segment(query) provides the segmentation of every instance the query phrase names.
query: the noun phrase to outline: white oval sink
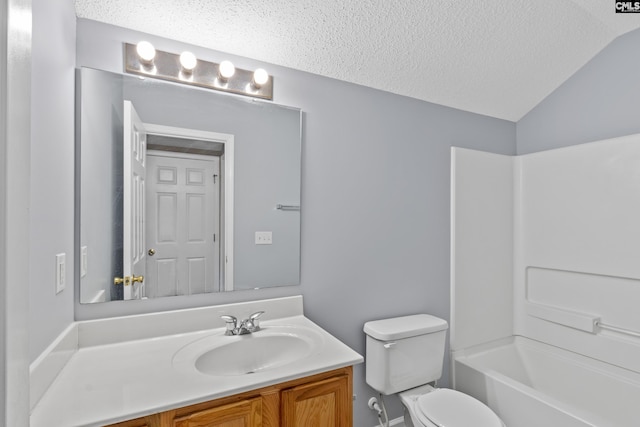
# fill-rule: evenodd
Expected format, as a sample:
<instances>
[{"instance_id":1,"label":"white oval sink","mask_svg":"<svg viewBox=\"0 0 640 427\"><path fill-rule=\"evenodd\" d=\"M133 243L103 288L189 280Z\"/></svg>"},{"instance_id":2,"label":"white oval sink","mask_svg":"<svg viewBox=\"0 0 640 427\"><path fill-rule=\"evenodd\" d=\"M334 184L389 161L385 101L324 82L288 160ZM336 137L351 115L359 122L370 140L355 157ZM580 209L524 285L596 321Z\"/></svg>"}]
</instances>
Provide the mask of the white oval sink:
<instances>
[{"instance_id":1,"label":"white oval sink","mask_svg":"<svg viewBox=\"0 0 640 427\"><path fill-rule=\"evenodd\" d=\"M270 335L260 336L257 332L256 335L249 335L241 336L240 340L222 345L207 352L198 357L195 363L196 370L211 375L241 375L254 373L284 365L308 356L312 350L311 343L293 335Z\"/></svg>"},{"instance_id":2,"label":"white oval sink","mask_svg":"<svg viewBox=\"0 0 640 427\"><path fill-rule=\"evenodd\" d=\"M212 335L202 338L187 345L178 351L173 357L173 365L178 368L190 370L194 369L200 373L217 376L229 376L253 374L281 367L304 359L319 349L322 343L322 337L316 332L308 328L296 326L278 326L274 327L265 327L261 330L250 334L238 336Z\"/></svg>"}]
</instances>

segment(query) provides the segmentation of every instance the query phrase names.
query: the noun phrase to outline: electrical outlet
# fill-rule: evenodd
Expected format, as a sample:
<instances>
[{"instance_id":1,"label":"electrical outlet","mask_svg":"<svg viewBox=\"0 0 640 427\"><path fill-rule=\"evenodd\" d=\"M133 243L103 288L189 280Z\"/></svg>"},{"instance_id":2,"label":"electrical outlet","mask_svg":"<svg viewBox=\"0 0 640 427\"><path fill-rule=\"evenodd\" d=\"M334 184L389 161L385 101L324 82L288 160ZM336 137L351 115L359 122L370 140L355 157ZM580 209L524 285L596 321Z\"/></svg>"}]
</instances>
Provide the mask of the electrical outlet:
<instances>
[{"instance_id":1,"label":"electrical outlet","mask_svg":"<svg viewBox=\"0 0 640 427\"><path fill-rule=\"evenodd\" d=\"M260 232L255 232L255 244L258 245L271 245L272 243L272 232L270 231L264 231Z\"/></svg>"},{"instance_id":2,"label":"electrical outlet","mask_svg":"<svg viewBox=\"0 0 640 427\"><path fill-rule=\"evenodd\" d=\"M66 283L66 253L61 253L56 255L55 283L56 287L56 295L64 290Z\"/></svg>"}]
</instances>

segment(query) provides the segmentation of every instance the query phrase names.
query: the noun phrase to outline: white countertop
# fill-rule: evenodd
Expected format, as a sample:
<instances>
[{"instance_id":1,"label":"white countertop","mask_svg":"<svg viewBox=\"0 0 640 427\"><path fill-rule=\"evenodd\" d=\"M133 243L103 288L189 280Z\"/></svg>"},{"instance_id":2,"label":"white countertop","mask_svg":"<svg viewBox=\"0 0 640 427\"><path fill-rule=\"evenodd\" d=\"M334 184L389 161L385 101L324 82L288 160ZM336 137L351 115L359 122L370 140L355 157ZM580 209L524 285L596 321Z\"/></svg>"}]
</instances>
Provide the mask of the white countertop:
<instances>
[{"instance_id":1,"label":"white countertop","mask_svg":"<svg viewBox=\"0 0 640 427\"><path fill-rule=\"evenodd\" d=\"M287 317L263 321L261 325L265 330L272 326L285 325L300 326L314 329L321 337L322 344L310 355L305 358L283 366L246 375L228 376L213 376L174 366L174 355L188 344L211 335L224 335L225 328L221 328L81 347L74 353L32 411L31 418L31 427L72 426L98 426L113 423L230 395L363 362L363 357L303 316L303 315Z\"/></svg>"}]
</instances>

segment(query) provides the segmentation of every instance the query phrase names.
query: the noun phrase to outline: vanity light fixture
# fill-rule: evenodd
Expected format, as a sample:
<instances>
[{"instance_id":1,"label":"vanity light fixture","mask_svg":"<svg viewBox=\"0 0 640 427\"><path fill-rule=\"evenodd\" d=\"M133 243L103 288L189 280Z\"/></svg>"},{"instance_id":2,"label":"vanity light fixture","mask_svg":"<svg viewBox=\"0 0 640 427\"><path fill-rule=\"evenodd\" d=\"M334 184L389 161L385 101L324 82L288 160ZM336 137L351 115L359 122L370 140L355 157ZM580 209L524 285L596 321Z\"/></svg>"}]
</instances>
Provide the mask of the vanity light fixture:
<instances>
[{"instance_id":1,"label":"vanity light fixture","mask_svg":"<svg viewBox=\"0 0 640 427\"><path fill-rule=\"evenodd\" d=\"M179 58L182 69L182 73L191 74L197 65L197 60L196 56L192 53L188 51L184 51Z\"/></svg>"},{"instance_id":2,"label":"vanity light fixture","mask_svg":"<svg viewBox=\"0 0 640 427\"><path fill-rule=\"evenodd\" d=\"M124 43L124 70L128 73L146 77L150 77L222 91L270 100L273 99L273 78L262 68L252 71L236 68L231 62L226 60L219 63L215 63L196 58L192 52L184 52L180 55L155 49L149 42L141 42L136 45Z\"/></svg>"},{"instance_id":3,"label":"vanity light fixture","mask_svg":"<svg viewBox=\"0 0 640 427\"><path fill-rule=\"evenodd\" d=\"M252 83L255 88L258 89L263 85L268 82L269 78L269 76L265 69L259 68L254 71L253 76Z\"/></svg>"},{"instance_id":4,"label":"vanity light fixture","mask_svg":"<svg viewBox=\"0 0 640 427\"><path fill-rule=\"evenodd\" d=\"M232 77L235 73L235 66L229 61L227 60L220 62L218 74L220 79L225 82Z\"/></svg>"},{"instance_id":5,"label":"vanity light fixture","mask_svg":"<svg viewBox=\"0 0 640 427\"><path fill-rule=\"evenodd\" d=\"M136 52L139 58L140 62L144 64L144 65L148 65L152 64L156 55L156 51L154 47L150 42L146 41L140 41L136 46Z\"/></svg>"}]
</instances>

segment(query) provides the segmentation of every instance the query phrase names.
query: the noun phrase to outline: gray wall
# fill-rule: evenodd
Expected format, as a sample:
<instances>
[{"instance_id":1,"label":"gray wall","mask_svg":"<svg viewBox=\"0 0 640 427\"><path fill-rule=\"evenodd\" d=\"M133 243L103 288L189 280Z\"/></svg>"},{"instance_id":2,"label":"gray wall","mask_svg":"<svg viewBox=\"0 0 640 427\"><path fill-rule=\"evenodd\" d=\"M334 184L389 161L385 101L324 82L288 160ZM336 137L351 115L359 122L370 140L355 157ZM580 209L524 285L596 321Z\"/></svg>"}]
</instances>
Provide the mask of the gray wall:
<instances>
[{"instance_id":1,"label":"gray wall","mask_svg":"<svg viewBox=\"0 0 640 427\"><path fill-rule=\"evenodd\" d=\"M640 44L640 29L619 37L615 40L517 123L517 152L521 154L631 134L640 132L640 56L637 49Z\"/></svg>"},{"instance_id":2,"label":"gray wall","mask_svg":"<svg viewBox=\"0 0 640 427\"><path fill-rule=\"evenodd\" d=\"M303 167L302 290L307 315L360 353L365 355L365 339L362 328L365 321L415 313L429 313L449 320L450 146L459 146L513 155L515 137L513 124L337 81L290 72L279 78L291 87L291 102L301 106L306 114ZM376 394L365 383L363 364L355 368L354 391L359 398L354 402L355 426L376 426L377 419L366 406L367 398ZM391 419L402 415L396 398L388 398ZM441 384L448 385L448 364Z\"/></svg>"},{"instance_id":3,"label":"gray wall","mask_svg":"<svg viewBox=\"0 0 640 427\"><path fill-rule=\"evenodd\" d=\"M449 189L450 149L452 145L506 154L515 154L515 124L444 107L314 75L188 46L198 57L215 62L229 57L237 67L249 69L262 65L275 77L275 102L300 107L304 111L302 173L302 274L300 287L285 288L304 295L306 315L362 354L366 351L362 325L368 320L424 312L449 319ZM135 43L143 38L151 41L161 50L180 52L186 45L86 20L78 20L78 65L118 72L122 70L122 42ZM375 393L365 384L364 365L355 368L354 392L359 396L355 403L355 425L367 427L377 424L377 418L366 406L367 399ZM103 304L100 308L105 316L123 313L120 304ZM388 398L391 418L401 416L400 406L395 398ZM234 294L253 299L264 297L260 292ZM172 302L168 308L178 308L180 301ZM76 307L76 315L86 307ZM449 383L446 375L441 384Z\"/></svg>"},{"instance_id":4,"label":"gray wall","mask_svg":"<svg viewBox=\"0 0 640 427\"><path fill-rule=\"evenodd\" d=\"M32 267L29 280L30 346L29 352L32 360L44 350L58 334L73 321L74 294L73 289L73 247L74 213L73 207L74 169L74 83L76 20L73 2L66 0L34 0L33 5L32 88L31 147L30 260ZM61 294L55 295L55 255L59 253L66 253L66 288Z\"/></svg>"},{"instance_id":5,"label":"gray wall","mask_svg":"<svg viewBox=\"0 0 640 427\"><path fill-rule=\"evenodd\" d=\"M74 121L74 71L75 11L72 2L60 0L55 1L35 0L33 7L33 60L31 126L31 186L29 259L33 267L29 281L30 345L29 352L32 359L42 352L61 331L73 321L73 191ZM55 294L55 257L56 253L66 253L66 289L60 294Z\"/></svg>"}]
</instances>

